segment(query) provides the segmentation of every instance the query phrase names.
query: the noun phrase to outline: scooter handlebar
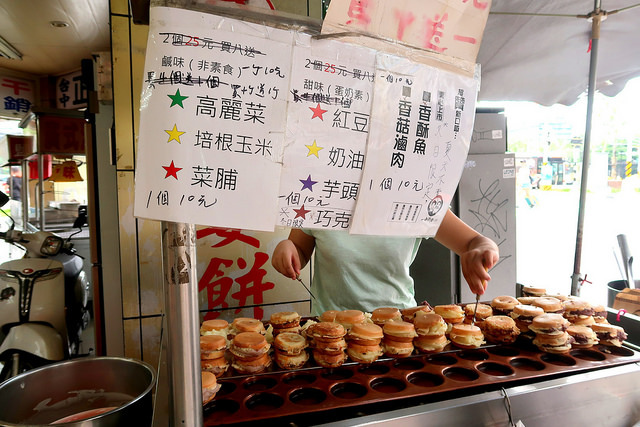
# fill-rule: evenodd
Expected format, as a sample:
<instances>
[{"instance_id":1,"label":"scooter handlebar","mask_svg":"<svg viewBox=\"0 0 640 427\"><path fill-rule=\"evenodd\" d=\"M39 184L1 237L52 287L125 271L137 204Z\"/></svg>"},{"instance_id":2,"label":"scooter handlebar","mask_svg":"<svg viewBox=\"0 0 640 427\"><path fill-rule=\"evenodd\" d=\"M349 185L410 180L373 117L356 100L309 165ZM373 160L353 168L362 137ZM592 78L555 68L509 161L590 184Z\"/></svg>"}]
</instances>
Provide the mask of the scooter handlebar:
<instances>
[{"instance_id":1,"label":"scooter handlebar","mask_svg":"<svg viewBox=\"0 0 640 427\"><path fill-rule=\"evenodd\" d=\"M67 240L61 249L61 252L70 255L74 255L78 256L83 259L85 258L78 254L72 242Z\"/></svg>"},{"instance_id":2,"label":"scooter handlebar","mask_svg":"<svg viewBox=\"0 0 640 427\"><path fill-rule=\"evenodd\" d=\"M17 231L12 228L7 231L3 232L0 232L0 239L10 243L20 243L23 239L23 234L21 231Z\"/></svg>"}]
</instances>

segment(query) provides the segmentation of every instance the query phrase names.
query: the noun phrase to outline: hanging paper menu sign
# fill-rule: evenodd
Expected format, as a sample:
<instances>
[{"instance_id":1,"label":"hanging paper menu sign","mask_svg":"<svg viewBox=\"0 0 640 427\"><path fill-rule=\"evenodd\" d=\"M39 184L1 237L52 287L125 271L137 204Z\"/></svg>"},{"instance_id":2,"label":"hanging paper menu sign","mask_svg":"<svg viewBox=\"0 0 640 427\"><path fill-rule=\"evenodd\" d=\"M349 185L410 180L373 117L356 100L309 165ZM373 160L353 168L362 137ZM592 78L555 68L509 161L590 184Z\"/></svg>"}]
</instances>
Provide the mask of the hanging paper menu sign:
<instances>
[{"instance_id":1,"label":"hanging paper menu sign","mask_svg":"<svg viewBox=\"0 0 640 427\"><path fill-rule=\"evenodd\" d=\"M225 227L272 231L276 220L281 155L284 132L293 33L186 10L153 6L151 13L141 108L135 191L135 216L153 219Z\"/></svg>"},{"instance_id":2,"label":"hanging paper menu sign","mask_svg":"<svg viewBox=\"0 0 640 427\"><path fill-rule=\"evenodd\" d=\"M305 43L298 42L293 54L286 136L279 202L278 226L335 229L341 230L349 228L359 188L365 156L373 91L375 51L367 48L329 40L309 40Z\"/></svg>"},{"instance_id":3,"label":"hanging paper menu sign","mask_svg":"<svg viewBox=\"0 0 640 427\"><path fill-rule=\"evenodd\" d=\"M408 59L379 53L376 64L376 79L365 168L350 232L357 234L412 236L434 236L454 194L462 172L471 139L478 83L474 79L413 62Z\"/></svg>"}]
</instances>

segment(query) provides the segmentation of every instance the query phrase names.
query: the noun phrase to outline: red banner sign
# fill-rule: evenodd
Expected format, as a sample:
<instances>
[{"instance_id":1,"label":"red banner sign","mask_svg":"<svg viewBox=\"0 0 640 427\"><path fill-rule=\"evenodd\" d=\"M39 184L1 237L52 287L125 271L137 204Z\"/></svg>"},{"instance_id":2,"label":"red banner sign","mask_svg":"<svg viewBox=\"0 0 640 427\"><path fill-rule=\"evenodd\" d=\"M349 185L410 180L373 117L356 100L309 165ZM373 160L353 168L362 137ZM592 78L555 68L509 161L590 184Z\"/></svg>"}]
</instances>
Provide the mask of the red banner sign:
<instances>
[{"instance_id":1,"label":"red banner sign","mask_svg":"<svg viewBox=\"0 0 640 427\"><path fill-rule=\"evenodd\" d=\"M40 150L42 153L55 154L85 154L84 129L85 119L44 115L39 117L38 128L38 133L40 144Z\"/></svg>"}]
</instances>

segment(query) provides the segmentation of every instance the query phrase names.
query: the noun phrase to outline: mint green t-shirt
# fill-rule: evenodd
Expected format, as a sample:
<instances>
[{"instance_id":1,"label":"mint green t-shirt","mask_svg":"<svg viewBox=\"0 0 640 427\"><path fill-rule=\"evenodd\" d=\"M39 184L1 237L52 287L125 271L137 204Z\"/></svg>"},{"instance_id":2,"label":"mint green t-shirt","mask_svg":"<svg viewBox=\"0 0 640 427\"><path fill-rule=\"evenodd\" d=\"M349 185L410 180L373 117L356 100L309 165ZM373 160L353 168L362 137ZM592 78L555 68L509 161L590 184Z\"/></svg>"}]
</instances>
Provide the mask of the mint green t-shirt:
<instances>
[{"instance_id":1,"label":"mint green t-shirt","mask_svg":"<svg viewBox=\"0 0 640 427\"><path fill-rule=\"evenodd\" d=\"M365 235L352 235L345 231L306 229L302 230L315 238L312 291L316 298L312 300L312 315L319 315L328 310L358 309L369 313L378 307L387 307L408 308L416 305L413 279L409 273L409 267L415 258L422 238L369 236Z\"/></svg>"}]
</instances>

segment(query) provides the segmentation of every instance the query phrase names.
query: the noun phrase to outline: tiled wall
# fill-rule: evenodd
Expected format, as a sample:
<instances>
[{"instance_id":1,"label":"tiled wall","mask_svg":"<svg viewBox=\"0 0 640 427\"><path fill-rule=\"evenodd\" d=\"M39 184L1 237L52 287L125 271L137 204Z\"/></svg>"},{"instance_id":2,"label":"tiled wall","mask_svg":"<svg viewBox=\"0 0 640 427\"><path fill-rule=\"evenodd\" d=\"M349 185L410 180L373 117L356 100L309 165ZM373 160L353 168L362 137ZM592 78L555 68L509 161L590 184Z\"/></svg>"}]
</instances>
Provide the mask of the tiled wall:
<instances>
[{"instance_id":1,"label":"tiled wall","mask_svg":"<svg viewBox=\"0 0 640 427\"><path fill-rule=\"evenodd\" d=\"M111 0L112 46L116 164L117 172L120 253L121 273L122 325L124 332L124 356L143 360L157 367L160 350L160 338L163 304L160 232L160 223L134 218L133 213L136 136L139 119L139 105L148 25L134 25L127 0Z\"/></svg>"}]
</instances>

